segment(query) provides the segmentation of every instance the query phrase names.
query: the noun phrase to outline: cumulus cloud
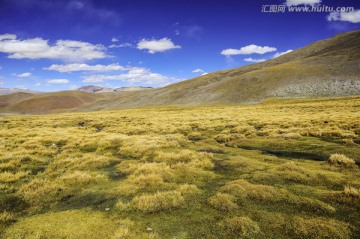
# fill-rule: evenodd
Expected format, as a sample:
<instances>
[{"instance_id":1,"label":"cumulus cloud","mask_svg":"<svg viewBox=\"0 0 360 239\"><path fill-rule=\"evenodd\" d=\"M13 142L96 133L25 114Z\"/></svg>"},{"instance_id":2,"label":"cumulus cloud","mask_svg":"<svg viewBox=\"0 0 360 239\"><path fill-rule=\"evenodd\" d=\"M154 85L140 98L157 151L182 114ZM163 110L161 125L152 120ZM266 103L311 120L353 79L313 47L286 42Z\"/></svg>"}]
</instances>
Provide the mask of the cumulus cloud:
<instances>
[{"instance_id":1,"label":"cumulus cloud","mask_svg":"<svg viewBox=\"0 0 360 239\"><path fill-rule=\"evenodd\" d=\"M105 53L105 47L101 45L95 45L87 42L67 40L59 40L53 45L49 45L48 41L41 38L36 38L21 40L17 39L16 35L10 34L0 35L0 52L7 53L9 58L18 59L60 59L68 61L83 61L97 59L101 59L107 57Z\"/></svg>"},{"instance_id":2,"label":"cumulus cloud","mask_svg":"<svg viewBox=\"0 0 360 239\"><path fill-rule=\"evenodd\" d=\"M163 38L158 40L154 39L151 40L147 39L142 39L137 45L137 49L142 50L148 50L148 53L153 54L157 52L162 52L173 49L178 49L182 47L174 44L171 39L167 38Z\"/></svg>"},{"instance_id":3,"label":"cumulus cloud","mask_svg":"<svg viewBox=\"0 0 360 239\"><path fill-rule=\"evenodd\" d=\"M13 73L15 74L12 74L12 76L23 78L30 77L32 74L28 72L24 72L26 73L17 74Z\"/></svg>"},{"instance_id":4,"label":"cumulus cloud","mask_svg":"<svg viewBox=\"0 0 360 239\"><path fill-rule=\"evenodd\" d=\"M123 43L121 44L113 44L108 47L111 48L121 48L128 47L132 47L132 44L130 43Z\"/></svg>"},{"instance_id":5,"label":"cumulus cloud","mask_svg":"<svg viewBox=\"0 0 360 239\"><path fill-rule=\"evenodd\" d=\"M111 42L118 42L119 41L116 37L112 37Z\"/></svg>"},{"instance_id":6,"label":"cumulus cloud","mask_svg":"<svg viewBox=\"0 0 360 239\"><path fill-rule=\"evenodd\" d=\"M102 82L110 80L118 81L122 81L126 82L130 84L143 84L154 85L162 84L170 80L171 79L167 77L160 74L151 72L151 70L146 68L138 67L134 67L127 69L129 71L126 73L114 75L97 75L83 76L83 82L87 82L95 83Z\"/></svg>"},{"instance_id":7,"label":"cumulus cloud","mask_svg":"<svg viewBox=\"0 0 360 239\"><path fill-rule=\"evenodd\" d=\"M245 58L244 61L257 63L266 61L266 59L257 59L249 58Z\"/></svg>"},{"instance_id":8,"label":"cumulus cloud","mask_svg":"<svg viewBox=\"0 0 360 239\"><path fill-rule=\"evenodd\" d=\"M90 65L82 63L83 64L78 63L74 63L72 64L68 64L62 65L54 64L46 68L42 68L45 70L51 70L60 72L65 73L65 72L70 73L68 72L83 71L117 71L124 70L125 68L117 63L106 65L96 64L98 65Z\"/></svg>"},{"instance_id":9,"label":"cumulus cloud","mask_svg":"<svg viewBox=\"0 0 360 239\"><path fill-rule=\"evenodd\" d=\"M15 40L16 39L16 35L12 34L2 34L4 35L0 35L0 41L7 40Z\"/></svg>"},{"instance_id":10,"label":"cumulus cloud","mask_svg":"<svg viewBox=\"0 0 360 239\"><path fill-rule=\"evenodd\" d=\"M67 79L52 79L45 81L49 84L68 84L70 81Z\"/></svg>"},{"instance_id":11,"label":"cumulus cloud","mask_svg":"<svg viewBox=\"0 0 360 239\"><path fill-rule=\"evenodd\" d=\"M277 50L278 49L274 47L264 46L258 46L254 44L252 44L247 46L246 46L239 49L231 49L233 48L226 49L221 51L221 54L226 56L237 55L242 55L255 54L253 53L260 54L264 54L269 52L273 52Z\"/></svg>"},{"instance_id":12,"label":"cumulus cloud","mask_svg":"<svg viewBox=\"0 0 360 239\"><path fill-rule=\"evenodd\" d=\"M322 0L286 0L285 4L288 6L292 6L305 5L313 5L320 4Z\"/></svg>"},{"instance_id":13,"label":"cumulus cloud","mask_svg":"<svg viewBox=\"0 0 360 239\"><path fill-rule=\"evenodd\" d=\"M290 50L289 50L282 52L278 52L274 54L273 58L276 58L283 55L293 51L291 48Z\"/></svg>"},{"instance_id":14,"label":"cumulus cloud","mask_svg":"<svg viewBox=\"0 0 360 239\"><path fill-rule=\"evenodd\" d=\"M199 68L194 70L193 69L192 73L202 73L205 71Z\"/></svg>"},{"instance_id":15,"label":"cumulus cloud","mask_svg":"<svg viewBox=\"0 0 360 239\"><path fill-rule=\"evenodd\" d=\"M333 12L328 15L327 18L328 21L342 21L354 23L360 23L360 10L354 10L356 11L346 12Z\"/></svg>"}]
</instances>

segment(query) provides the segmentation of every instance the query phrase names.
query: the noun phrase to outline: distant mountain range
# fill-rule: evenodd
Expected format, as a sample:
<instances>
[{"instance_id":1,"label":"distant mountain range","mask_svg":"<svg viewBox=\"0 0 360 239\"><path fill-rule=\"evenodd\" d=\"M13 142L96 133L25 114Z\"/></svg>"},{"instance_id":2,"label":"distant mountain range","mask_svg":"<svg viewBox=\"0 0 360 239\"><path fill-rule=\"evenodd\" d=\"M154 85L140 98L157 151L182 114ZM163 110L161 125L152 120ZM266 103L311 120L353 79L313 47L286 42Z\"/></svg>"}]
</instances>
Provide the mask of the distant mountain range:
<instances>
[{"instance_id":1,"label":"distant mountain range","mask_svg":"<svg viewBox=\"0 0 360 239\"><path fill-rule=\"evenodd\" d=\"M0 112L39 113L100 110L151 105L201 105L224 104L256 103L271 97L291 98L300 97L327 97L360 95L360 31L355 31L340 34L328 39L319 41L302 48L268 61L232 69L212 73L192 79L169 85L165 87L152 89L141 87L133 87L112 89L95 86L80 87L77 91L69 91L36 95L36 94L19 95L19 93L0 97ZM109 95L108 92L117 92Z\"/></svg>"},{"instance_id":2,"label":"distant mountain range","mask_svg":"<svg viewBox=\"0 0 360 239\"><path fill-rule=\"evenodd\" d=\"M26 93L30 93L34 94L39 93L41 92L29 90L28 89L12 88L1 88L0 86L0 95L5 95L21 92Z\"/></svg>"},{"instance_id":3,"label":"distant mountain range","mask_svg":"<svg viewBox=\"0 0 360 239\"><path fill-rule=\"evenodd\" d=\"M84 86L77 89L77 90L85 92L98 93L116 92L129 91L136 91L154 89L151 87L133 86L127 87L109 88L99 86L89 85L88 86Z\"/></svg>"}]
</instances>

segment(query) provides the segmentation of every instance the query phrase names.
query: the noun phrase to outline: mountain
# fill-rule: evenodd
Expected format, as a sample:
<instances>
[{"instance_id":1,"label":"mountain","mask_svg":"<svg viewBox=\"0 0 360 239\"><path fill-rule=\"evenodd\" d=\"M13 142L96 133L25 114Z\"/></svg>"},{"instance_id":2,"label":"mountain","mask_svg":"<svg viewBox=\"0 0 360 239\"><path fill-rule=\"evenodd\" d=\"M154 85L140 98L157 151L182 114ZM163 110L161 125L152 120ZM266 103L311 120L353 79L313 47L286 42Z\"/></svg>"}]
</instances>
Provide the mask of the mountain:
<instances>
[{"instance_id":1,"label":"mountain","mask_svg":"<svg viewBox=\"0 0 360 239\"><path fill-rule=\"evenodd\" d=\"M41 93L41 92L29 90L28 89L12 88L1 88L0 86L0 95L6 95L20 92L25 93L31 93L35 94L36 93Z\"/></svg>"},{"instance_id":2,"label":"mountain","mask_svg":"<svg viewBox=\"0 0 360 239\"><path fill-rule=\"evenodd\" d=\"M78 91L64 91L61 92L38 94L18 93L7 95L0 96L0 112L6 112L34 114L49 113L54 113L74 111L78 110L92 103L98 102L103 100L108 101L111 99L111 96L100 94L96 94Z\"/></svg>"},{"instance_id":3,"label":"mountain","mask_svg":"<svg viewBox=\"0 0 360 239\"><path fill-rule=\"evenodd\" d=\"M271 60L234 69L215 72L196 78L184 81L161 88L142 92L133 92L122 95L115 100L102 104L96 104L89 106L89 110L96 109L107 109L148 105L162 105L166 104L185 105L233 104L258 102L271 97L283 97L287 98L298 97L332 97L337 96L360 95L360 30L337 35L331 38L313 43L305 47Z\"/></svg>"},{"instance_id":4,"label":"mountain","mask_svg":"<svg viewBox=\"0 0 360 239\"><path fill-rule=\"evenodd\" d=\"M61 94L71 95L76 104L66 97L53 101L56 93L52 93L41 95L35 95L23 101L2 107L2 111L28 112L29 108L35 107L37 112L42 111L35 105L39 103L45 104L44 111L51 112L55 109L64 111L69 110L99 110L152 105L200 105L253 103L259 102L267 98L276 97L292 98L305 97L327 97L360 95L360 31L354 31L340 34L328 39L319 41L302 48L268 61L228 70L219 71L195 78L166 86L167 87L135 91L112 89L118 94L109 94L101 93L105 88L101 89L94 86L88 86L82 89L83 91L97 92L98 94L76 91L75 93L67 92ZM4 100L0 95L0 110ZM93 100L77 100L84 98ZM68 102L66 104L60 101Z\"/></svg>"},{"instance_id":5,"label":"mountain","mask_svg":"<svg viewBox=\"0 0 360 239\"><path fill-rule=\"evenodd\" d=\"M134 86L128 87L110 88L103 87L99 86L89 85L88 86L84 86L77 89L79 91L89 92L94 93L103 93L112 92L131 91L138 91L152 89L151 87Z\"/></svg>"}]
</instances>

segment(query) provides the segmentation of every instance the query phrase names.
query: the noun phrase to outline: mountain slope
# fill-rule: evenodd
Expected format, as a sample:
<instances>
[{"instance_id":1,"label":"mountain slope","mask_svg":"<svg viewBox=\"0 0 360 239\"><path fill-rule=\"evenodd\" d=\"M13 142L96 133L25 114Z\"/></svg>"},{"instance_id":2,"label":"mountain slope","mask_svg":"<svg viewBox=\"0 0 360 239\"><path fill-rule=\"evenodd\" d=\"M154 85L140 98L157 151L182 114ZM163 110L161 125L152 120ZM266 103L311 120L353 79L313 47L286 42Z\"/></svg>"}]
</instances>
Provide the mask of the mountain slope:
<instances>
[{"instance_id":1,"label":"mountain slope","mask_svg":"<svg viewBox=\"0 0 360 239\"><path fill-rule=\"evenodd\" d=\"M257 102L270 97L312 97L360 95L360 30L337 35L332 38L316 42L305 47L271 60L234 69L216 72L161 88L139 93L135 92L123 94L115 100L106 104L92 104L88 109L102 109L148 105L176 104L183 105L216 104L232 104Z\"/></svg>"},{"instance_id":2,"label":"mountain slope","mask_svg":"<svg viewBox=\"0 0 360 239\"><path fill-rule=\"evenodd\" d=\"M100 100L109 100L110 96L96 94L77 91L64 91L60 92L41 94L37 95L20 93L12 94L10 95L0 96L0 106L4 112L31 113L42 113L63 112L72 111L80 108Z\"/></svg>"},{"instance_id":3,"label":"mountain slope","mask_svg":"<svg viewBox=\"0 0 360 239\"><path fill-rule=\"evenodd\" d=\"M110 109L151 105L197 105L249 103L258 102L271 97L326 97L356 95L360 95L360 30L337 35L331 38L313 43L305 47L268 61L229 70L220 71L160 88L135 91L120 91L113 93L100 93L96 94L77 91L73 93L67 91L65 96L60 97L58 92L33 96L29 99L9 105L0 95L0 110L31 113L52 112L75 110L84 111ZM90 87L84 90L95 89Z\"/></svg>"},{"instance_id":4,"label":"mountain slope","mask_svg":"<svg viewBox=\"0 0 360 239\"><path fill-rule=\"evenodd\" d=\"M14 88L1 88L0 86L0 95L6 95L16 93L29 93L33 94L38 93L42 93L40 92L34 91L26 89Z\"/></svg>"},{"instance_id":5,"label":"mountain slope","mask_svg":"<svg viewBox=\"0 0 360 239\"><path fill-rule=\"evenodd\" d=\"M109 88L99 86L89 85L87 86L83 86L77 89L79 91L89 92L94 93L105 93L114 92L131 91L139 91L152 89L151 87L133 86L127 87Z\"/></svg>"}]
</instances>

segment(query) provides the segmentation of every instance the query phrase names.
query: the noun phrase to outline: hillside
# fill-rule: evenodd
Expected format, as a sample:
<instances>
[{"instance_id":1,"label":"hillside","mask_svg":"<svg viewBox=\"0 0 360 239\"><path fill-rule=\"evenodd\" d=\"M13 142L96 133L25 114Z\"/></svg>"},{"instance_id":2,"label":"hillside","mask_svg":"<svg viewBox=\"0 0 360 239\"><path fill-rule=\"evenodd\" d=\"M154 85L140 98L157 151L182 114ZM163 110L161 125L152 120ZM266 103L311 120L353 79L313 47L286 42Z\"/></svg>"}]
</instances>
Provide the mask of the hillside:
<instances>
[{"instance_id":1,"label":"hillside","mask_svg":"<svg viewBox=\"0 0 360 239\"><path fill-rule=\"evenodd\" d=\"M133 91L139 91L152 89L152 87L133 86L127 87L109 88L100 86L88 85L87 86L83 86L77 89L79 91L94 93L105 93L114 92Z\"/></svg>"},{"instance_id":2,"label":"hillside","mask_svg":"<svg viewBox=\"0 0 360 239\"><path fill-rule=\"evenodd\" d=\"M149 105L199 105L253 103L272 97L296 98L301 97L326 97L360 95L360 30L337 35L332 38L316 42L305 47L268 61L229 70L220 71L153 90L144 92L129 92L106 104L94 104L88 109L108 109Z\"/></svg>"},{"instance_id":3,"label":"hillside","mask_svg":"<svg viewBox=\"0 0 360 239\"><path fill-rule=\"evenodd\" d=\"M72 111L89 104L98 101L110 98L104 95L100 95L96 94L77 91L65 91L63 92L49 93L36 95L21 93L12 94L10 95L0 96L0 106L3 112L31 113L46 113L57 112Z\"/></svg>"},{"instance_id":4,"label":"hillside","mask_svg":"<svg viewBox=\"0 0 360 239\"><path fill-rule=\"evenodd\" d=\"M37 93L41 93L41 92L29 90L28 89L12 88L1 88L0 86L0 95L5 95L17 93L30 93L34 94Z\"/></svg>"},{"instance_id":5,"label":"hillside","mask_svg":"<svg viewBox=\"0 0 360 239\"><path fill-rule=\"evenodd\" d=\"M225 70L212 73L196 78L184 81L161 88L142 90L128 90L129 88L116 90L114 94L95 86L87 86L80 90L91 92L97 92L96 96L92 93L82 92L81 97L87 100L79 100L79 93L69 93L72 97L61 97L55 93L46 94L19 102L10 106L4 103L4 98L0 98L0 106L3 111L28 112L48 112L55 109L66 109L86 111L132 107L151 105L199 105L256 103L268 98L278 97L283 98L348 96L360 94L360 30L337 35L331 38L319 41L274 59L229 70Z\"/></svg>"}]
</instances>

